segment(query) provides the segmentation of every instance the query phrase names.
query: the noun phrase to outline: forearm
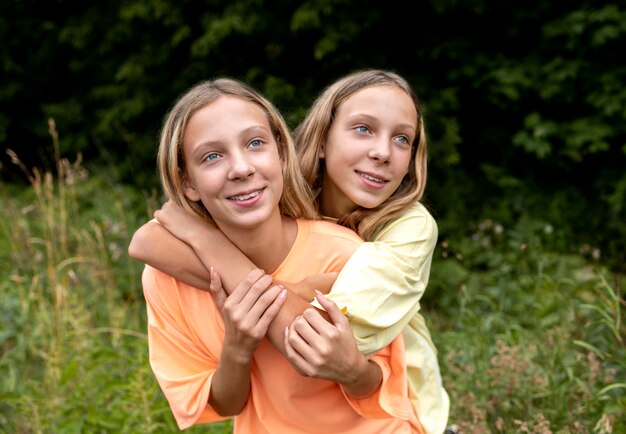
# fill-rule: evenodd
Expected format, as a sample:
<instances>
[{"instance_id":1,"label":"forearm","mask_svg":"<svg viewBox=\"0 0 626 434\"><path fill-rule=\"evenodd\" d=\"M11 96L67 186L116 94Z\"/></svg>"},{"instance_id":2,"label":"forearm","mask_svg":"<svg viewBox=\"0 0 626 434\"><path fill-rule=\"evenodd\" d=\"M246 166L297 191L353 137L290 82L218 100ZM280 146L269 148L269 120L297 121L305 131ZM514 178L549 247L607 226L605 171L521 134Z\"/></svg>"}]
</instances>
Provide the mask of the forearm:
<instances>
[{"instance_id":1,"label":"forearm","mask_svg":"<svg viewBox=\"0 0 626 434\"><path fill-rule=\"evenodd\" d=\"M233 416L241 413L249 398L250 390L250 383L251 365L250 361L242 361L230 356L227 351L223 351L219 363L218 368L214 374L211 384L211 389L208 402L215 411L222 416Z\"/></svg>"},{"instance_id":2,"label":"forearm","mask_svg":"<svg viewBox=\"0 0 626 434\"><path fill-rule=\"evenodd\" d=\"M208 270L190 246L174 236L165 228L157 222L152 221L141 226L134 234L128 248L129 256L164 272L177 279L200 289L209 290L210 276Z\"/></svg>"},{"instance_id":3,"label":"forearm","mask_svg":"<svg viewBox=\"0 0 626 434\"><path fill-rule=\"evenodd\" d=\"M207 271L212 267L219 273L224 290L229 294L233 292L237 286L253 269L257 268L253 262L248 259L217 227L206 225L193 240L187 240L190 246L199 260Z\"/></svg>"},{"instance_id":4,"label":"forearm","mask_svg":"<svg viewBox=\"0 0 626 434\"><path fill-rule=\"evenodd\" d=\"M203 231L203 236L192 242L192 246L200 260L208 266L211 262L220 275L224 289L228 294L232 293L237 286L256 266L216 228L211 227ZM286 355L284 344L284 333L285 327L289 326L297 316L302 314L307 308L311 308L310 303L298 295L288 291L287 297L280 311L270 325L267 334L268 339L282 354ZM210 238L211 242L207 243L206 239ZM285 284L289 291L289 283Z\"/></svg>"}]
</instances>

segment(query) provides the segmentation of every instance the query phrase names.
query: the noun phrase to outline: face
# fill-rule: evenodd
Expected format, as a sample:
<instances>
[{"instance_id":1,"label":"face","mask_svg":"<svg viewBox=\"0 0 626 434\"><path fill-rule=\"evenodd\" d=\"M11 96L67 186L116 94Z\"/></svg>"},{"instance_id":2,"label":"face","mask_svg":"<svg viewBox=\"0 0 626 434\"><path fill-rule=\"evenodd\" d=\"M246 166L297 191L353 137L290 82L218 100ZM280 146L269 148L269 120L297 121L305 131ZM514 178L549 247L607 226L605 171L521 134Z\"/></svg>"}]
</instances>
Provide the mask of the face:
<instances>
[{"instance_id":1,"label":"face","mask_svg":"<svg viewBox=\"0 0 626 434\"><path fill-rule=\"evenodd\" d=\"M271 132L269 123L262 109L255 104L236 97L223 95L216 100L196 112L189 120L184 133L183 150L185 161L185 176L183 184L185 196L192 201L201 201L219 227L224 231L230 228L238 230L255 228L274 217L280 219L279 202L283 188L282 165L276 142Z\"/></svg>"},{"instance_id":2,"label":"face","mask_svg":"<svg viewBox=\"0 0 626 434\"><path fill-rule=\"evenodd\" d=\"M339 218L359 207L373 208L381 204L396 190L407 173L411 157L412 144L417 134L417 111L411 97L398 87L389 85L380 85L366 88L354 94L339 106L320 157L324 158L326 169L322 180L321 210L324 215Z\"/></svg>"}]
</instances>

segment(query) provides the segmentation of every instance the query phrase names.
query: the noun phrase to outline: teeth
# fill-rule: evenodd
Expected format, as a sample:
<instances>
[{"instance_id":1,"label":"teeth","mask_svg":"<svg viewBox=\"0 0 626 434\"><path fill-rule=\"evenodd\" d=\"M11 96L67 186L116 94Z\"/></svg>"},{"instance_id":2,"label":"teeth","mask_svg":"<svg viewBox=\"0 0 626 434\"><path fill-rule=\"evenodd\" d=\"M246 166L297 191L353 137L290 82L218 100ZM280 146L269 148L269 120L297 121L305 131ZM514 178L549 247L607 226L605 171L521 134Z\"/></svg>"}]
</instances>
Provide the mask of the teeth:
<instances>
[{"instance_id":1,"label":"teeth","mask_svg":"<svg viewBox=\"0 0 626 434\"><path fill-rule=\"evenodd\" d=\"M375 178L371 176L364 173L360 173L361 176L365 178L374 182L381 183L381 184L385 182L384 181L377 178Z\"/></svg>"},{"instance_id":2,"label":"teeth","mask_svg":"<svg viewBox=\"0 0 626 434\"><path fill-rule=\"evenodd\" d=\"M236 196L231 196L230 199L233 200L237 200L241 201L250 199L259 195L259 192L257 191L244 195Z\"/></svg>"}]
</instances>

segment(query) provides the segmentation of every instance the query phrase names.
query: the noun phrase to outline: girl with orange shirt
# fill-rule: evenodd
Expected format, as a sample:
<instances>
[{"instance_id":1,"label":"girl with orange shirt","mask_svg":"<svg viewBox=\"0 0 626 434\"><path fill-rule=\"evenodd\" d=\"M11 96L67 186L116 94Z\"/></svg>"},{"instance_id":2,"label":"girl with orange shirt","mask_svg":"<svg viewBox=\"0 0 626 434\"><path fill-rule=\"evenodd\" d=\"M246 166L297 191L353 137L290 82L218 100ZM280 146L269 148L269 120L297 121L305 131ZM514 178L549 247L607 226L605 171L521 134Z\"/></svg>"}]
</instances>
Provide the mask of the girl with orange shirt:
<instances>
[{"instance_id":1,"label":"girl with orange shirt","mask_svg":"<svg viewBox=\"0 0 626 434\"><path fill-rule=\"evenodd\" d=\"M299 375L278 350L262 337L272 335L272 327L279 330L283 342L285 329L307 303L278 285L272 285L270 277L255 268L228 295L222 288L219 273L211 271L211 293L199 290L147 265L142 278L148 313L150 363L181 429L196 423L215 421L235 415L235 431L260 433L293 432L380 433L421 432L420 426L408 403L403 358L403 341L401 336L368 360L355 347L346 351L353 355L355 373L338 383ZM240 250L258 266L272 272L272 277L288 284L315 273L337 273L361 242L353 232L328 222L305 220L312 216L310 196L295 163L293 144L283 120L273 106L254 90L236 81L221 79L198 84L179 99L168 115L162 133L158 159L163 186L171 200L177 204L195 224L204 219L203 226L217 230L228 240L222 253L227 255L229 247ZM327 307L334 324L348 329L346 319L320 296L320 303Z\"/></svg>"}]
</instances>

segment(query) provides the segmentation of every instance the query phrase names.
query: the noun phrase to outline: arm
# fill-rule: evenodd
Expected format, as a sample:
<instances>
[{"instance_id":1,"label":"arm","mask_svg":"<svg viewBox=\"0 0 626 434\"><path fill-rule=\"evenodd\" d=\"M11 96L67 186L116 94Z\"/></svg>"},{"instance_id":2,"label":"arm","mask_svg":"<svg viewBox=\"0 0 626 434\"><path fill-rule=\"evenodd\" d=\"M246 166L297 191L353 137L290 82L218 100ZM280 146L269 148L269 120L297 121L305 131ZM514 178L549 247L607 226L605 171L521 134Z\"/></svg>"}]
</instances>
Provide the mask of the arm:
<instances>
[{"instance_id":1,"label":"arm","mask_svg":"<svg viewBox=\"0 0 626 434\"><path fill-rule=\"evenodd\" d=\"M253 270L237 287L229 297L223 289L218 274L211 269L211 291L224 318L225 332L224 342L218 367L214 375L208 402L221 416L231 416L239 414L247 403L250 391L250 378L252 358L256 349L265 335L269 324L276 315L285 299L285 290L272 284L271 278L258 270Z\"/></svg>"},{"instance_id":2,"label":"arm","mask_svg":"<svg viewBox=\"0 0 626 434\"><path fill-rule=\"evenodd\" d=\"M223 287L228 294L232 293L239 283L256 267L246 256L241 253L217 227L190 214L169 200L155 215L159 223L151 222L144 225L133 237L129 250L131 256L166 272L174 277L200 288L205 289L209 287L210 277L208 270L212 267L221 273ZM294 318L310 307L309 302L292 290L292 285L284 285L290 290L281 310L268 329L268 338L282 354L286 355L283 340L285 326L290 325ZM329 287L334 277L334 272L331 278L312 279L313 283ZM310 297L311 290L305 289L298 292Z\"/></svg>"},{"instance_id":3,"label":"arm","mask_svg":"<svg viewBox=\"0 0 626 434\"><path fill-rule=\"evenodd\" d=\"M324 320L315 309L308 309L285 333L285 343L290 361L296 370L302 375L326 379L337 382L342 388L347 400L355 411L363 417L372 418L385 418L394 417L404 419L408 418L410 410L407 383L406 357L403 337L399 336L387 346L368 359L358 349L348 321L335 304L321 294L317 294L317 299L330 315L333 325Z\"/></svg>"},{"instance_id":4,"label":"arm","mask_svg":"<svg viewBox=\"0 0 626 434\"><path fill-rule=\"evenodd\" d=\"M308 309L292 323L290 327L285 330L285 345L289 361L300 374L311 377L322 378L339 383L348 395L358 398L369 396L379 387L382 381L382 372L379 366L366 358L358 349L351 329L347 319L334 303L326 299L319 291L316 298L329 314L332 324L328 322L314 309Z\"/></svg>"},{"instance_id":5,"label":"arm","mask_svg":"<svg viewBox=\"0 0 626 434\"><path fill-rule=\"evenodd\" d=\"M253 354L264 336L269 323L278 311L284 298L284 290L272 284L271 279L255 269L231 295L227 297L220 284L219 276L214 273L211 286L212 298L200 292L184 287L171 277L147 267L142 278L148 313L150 363L181 429L199 422L209 422L240 413L248 401L250 390L250 372ZM222 312L224 334L218 331L203 333L197 327L207 327L212 330L222 329L217 319ZM204 338L197 339L199 332Z\"/></svg>"},{"instance_id":6,"label":"arm","mask_svg":"<svg viewBox=\"0 0 626 434\"><path fill-rule=\"evenodd\" d=\"M155 220L145 224L134 233L128 250L131 257L165 272L171 276L200 289L208 290L210 286L210 268L213 267L220 272L225 290L230 293L249 272L256 268L253 263L234 246L226 236L213 224L190 215L172 201L168 201L155 214ZM188 240L196 241L207 247L204 251L205 257L201 261Z\"/></svg>"},{"instance_id":7,"label":"arm","mask_svg":"<svg viewBox=\"0 0 626 434\"><path fill-rule=\"evenodd\" d=\"M416 204L396 220L388 225L377 237L376 241L362 244L351 257L341 271L328 297L340 306L347 306L347 314L356 337L359 349L366 354L372 354L389 344L395 337L399 335L420 309L420 301L428 282L431 263L437 237L437 226L434 220L422 205Z\"/></svg>"},{"instance_id":8,"label":"arm","mask_svg":"<svg viewBox=\"0 0 626 434\"><path fill-rule=\"evenodd\" d=\"M193 248L188 244L175 237L170 231L157 221L153 220L142 225L134 234L128 249L129 256L162 271L175 278L199 289L209 290L210 284L210 277L208 269L204 265L211 263L225 275L226 282L224 286L232 290L238 282L236 278L231 280L228 276L242 276L254 269L255 265L237 249L215 228L216 232L208 231L204 240L209 248L205 253L205 263L197 256ZM335 281L338 273L324 273L310 276L297 283L276 282L288 287L289 291L309 301L315 299L315 289L327 295ZM212 251L226 252L226 254L218 256L212 259ZM233 258L233 260L221 261L227 258Z\"/></svg>"},{"instance_id":9,"label":"arm","mask_svg":"<svg viewBox=\"0 0 626 434\"><path fill-rule=\"evenodd\" d=\"M191 247L172 235L165 227L154 220L144 224L134 234L129 245L128 252L130 257L164 272L176 279L203 290L209 290L210 282L209 272L197 256Z\"/></svg>"}]
</instances>

